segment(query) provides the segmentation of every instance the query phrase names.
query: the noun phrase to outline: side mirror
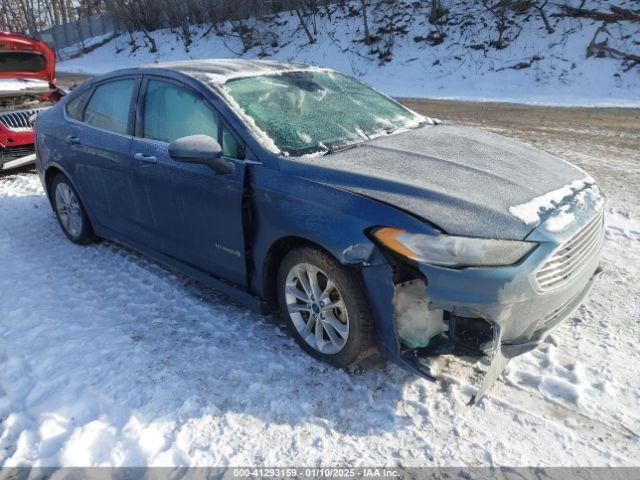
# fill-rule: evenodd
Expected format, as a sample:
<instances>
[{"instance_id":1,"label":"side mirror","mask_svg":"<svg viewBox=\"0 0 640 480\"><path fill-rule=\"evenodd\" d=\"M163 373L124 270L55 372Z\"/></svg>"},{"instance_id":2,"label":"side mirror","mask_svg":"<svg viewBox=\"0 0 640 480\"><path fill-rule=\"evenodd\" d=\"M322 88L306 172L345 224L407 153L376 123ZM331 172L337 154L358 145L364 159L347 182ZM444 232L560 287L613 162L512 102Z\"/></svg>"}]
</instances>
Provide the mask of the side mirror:
<instances>
[{"instance_id":1,"label":"side mirror","mask_svg":"<svg viewBox=\"0 0 640 480\"><path fill-rule=\"evenodd\" d=\"M188 163L202 164L210 166L217 174L227 174L233 172L233 164L222 158L222 149L218 142L209 136L205 135L192 135L179 138L170 143L168 150L170 156L173 160Z\"/></svg>"}]
</instances>

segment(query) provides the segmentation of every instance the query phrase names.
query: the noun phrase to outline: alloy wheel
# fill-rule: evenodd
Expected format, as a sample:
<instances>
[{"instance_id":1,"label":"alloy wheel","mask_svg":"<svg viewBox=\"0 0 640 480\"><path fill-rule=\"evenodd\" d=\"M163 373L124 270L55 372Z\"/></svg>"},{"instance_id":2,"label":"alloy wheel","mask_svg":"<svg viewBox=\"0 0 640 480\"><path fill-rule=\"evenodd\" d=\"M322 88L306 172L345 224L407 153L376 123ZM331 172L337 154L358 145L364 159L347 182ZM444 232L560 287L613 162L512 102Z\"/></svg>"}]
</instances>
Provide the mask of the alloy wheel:
<instances>
[{"instance_id":1,"label":"alloy wheel","mask_svg":"<svg viewBox=\"0 0 640 480\"><path fill-rule=\"evenodd\" d=\"M55 195L55 199L56 211L61 224L67 233L73 237L80 237L83 226L83 221L82 214L79 202L74 192L68 184L61 182L56 186Z\"/></svg>"},{"instance_id":2,"label":"alloy wheel","mask_svg":"<svg viewBox=\"0 0 640 480\"><path fill-rule=\"evenodd\" d=\"M286 306L293 324L300 335L309 346L321 353L331 355L335 354L343 349L347 341L349 333L349 322L348 314L344 300L334 281L323 271L316 266L306 263L301 263L294 266L289 272L286 278L285 293Z\"/></svg>"}]
</instances>

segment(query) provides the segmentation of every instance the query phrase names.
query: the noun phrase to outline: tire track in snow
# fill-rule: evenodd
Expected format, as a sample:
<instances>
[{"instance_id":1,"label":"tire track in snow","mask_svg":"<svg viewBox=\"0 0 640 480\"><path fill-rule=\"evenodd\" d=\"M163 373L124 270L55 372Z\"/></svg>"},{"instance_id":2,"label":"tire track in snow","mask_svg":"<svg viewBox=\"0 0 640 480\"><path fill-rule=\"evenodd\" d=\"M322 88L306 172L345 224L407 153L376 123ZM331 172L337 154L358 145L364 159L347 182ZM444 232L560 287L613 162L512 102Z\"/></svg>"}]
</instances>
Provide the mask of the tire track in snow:
<instances>
[{"instance_id":1,"label":"tire track in snow","mask_svg":"<svg viewBox=\"0 0 640 480\"><path fill-rule=\"evenodd\" d=\"M571 392L556 391L546 395L540 389L540 384L555 378L547 376L534 379L530 376L521 384L517 378L521 372L512 360L505 374L493 387L477 407L483 409L483 402L491 402L507 410L513 410L528 416L532 415L547 423L552 423L572 434L595 445L611 443L618 445L627 456L632 456L640 440L640 436L630 427L601 420L597 411L588 410L578 405L578 400ZM461 385L470 395L480 383L482 375L478 366L471 366L460 358L444 356L437 359L432 365L440 378L439 382L450 382ZM486 362L481 362L483 372L487 367ZM620 456L616 460L623 463L625 456ZM561 389L556 383L556 388Z\"/></svg>"}]
</instances>

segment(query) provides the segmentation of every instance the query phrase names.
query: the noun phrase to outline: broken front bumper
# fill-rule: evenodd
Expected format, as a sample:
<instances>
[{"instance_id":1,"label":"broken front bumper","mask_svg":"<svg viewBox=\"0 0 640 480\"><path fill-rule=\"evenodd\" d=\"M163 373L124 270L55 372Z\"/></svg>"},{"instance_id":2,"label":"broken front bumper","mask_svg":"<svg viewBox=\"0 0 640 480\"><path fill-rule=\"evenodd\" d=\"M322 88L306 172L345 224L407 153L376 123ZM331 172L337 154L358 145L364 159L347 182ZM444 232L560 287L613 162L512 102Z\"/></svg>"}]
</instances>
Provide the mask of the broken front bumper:
<instances>
[{"instance_id":1,"label":"broken front bumper","mask_svg":"<svg viewBox=\"0 0 640 480\"><path fill-rule=\"evenodd\" d=\"M535 229L527 240L538 242L538 247L515 266L452 269L423 264L415 266L421 281L425 282L429 310L442 310L449 330L422 349L403 349L398 335L393 300L397 285L393 283L393 268L390 264L367 266L362 269L364 280L376 318L380 349L387 357L427 379L434 379L428 368L420 362L420 357L445 354L487 355L491 357L491 366L477 395L481 396L499 376L509 359L534 349L560 323L572 315L588 294L598 270L603 239L603 228L593 235L598 237L588 255L580 259L579 267L572 272L570 281L553 290L541 290L535 275L543 264L577 235L586 223L587 219L580 226L561 233L550 232L543 228Z\"/></svg>"}]
</instances>

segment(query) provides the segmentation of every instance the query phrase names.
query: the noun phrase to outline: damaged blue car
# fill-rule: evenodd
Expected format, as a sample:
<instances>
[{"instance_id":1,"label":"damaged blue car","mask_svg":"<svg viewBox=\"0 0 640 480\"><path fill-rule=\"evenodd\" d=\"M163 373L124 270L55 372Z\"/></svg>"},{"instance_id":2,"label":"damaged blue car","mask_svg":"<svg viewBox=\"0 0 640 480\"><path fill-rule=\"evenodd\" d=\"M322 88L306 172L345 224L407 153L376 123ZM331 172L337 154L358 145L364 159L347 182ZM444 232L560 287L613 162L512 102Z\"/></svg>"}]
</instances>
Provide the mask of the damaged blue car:
<instances>
[{"instance_id":1,"label":"damaged blue car","mask_svg":"<svg viewBox=\"0 0 640 480\"><path fill-rule=\"evenodd\" d=\"M63 232L74 243L86 244L100 237L121 243L233 296L260 312L279 311L302 349L317 358L342 368L376 351L425 378L433 378L423 358L442 354L489 356L491 362L478 395L482 395L512 358L534 348L584 301L598 270L603 237L603 196L591 176L560 158L517 141L477 129L445 124L420 115L356 80L324 68L265 61L207 60L159 64L109 73L82 84L57 105L38 116L36 128L37 169Z\"/></svg>"}]
</instances>

